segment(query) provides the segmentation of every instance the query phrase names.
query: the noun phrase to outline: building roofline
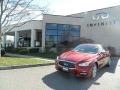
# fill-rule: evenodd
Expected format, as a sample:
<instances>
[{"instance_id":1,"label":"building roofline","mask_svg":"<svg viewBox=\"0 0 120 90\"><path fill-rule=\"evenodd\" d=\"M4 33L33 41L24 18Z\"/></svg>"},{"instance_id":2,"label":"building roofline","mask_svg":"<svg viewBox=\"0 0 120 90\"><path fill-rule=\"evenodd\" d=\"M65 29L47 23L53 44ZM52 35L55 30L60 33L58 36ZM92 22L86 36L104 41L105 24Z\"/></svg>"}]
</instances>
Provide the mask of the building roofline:
<instances>
[{"instance_id":1,"label":"building roofline","mask_svg":"<svg viewBox=\"0 0 120 90\"><path fill-rule=\"evenodd\" d=\"M66 17L77 18L85 18L83 17L77 17L71 16L59 15L47 14L43 14L43 16L46 15L55 16Z\"/></svg>"},{"instance_id":2,"label":"building roofline","mask_svg":"<svg viewBox=\"0 0 120 90\"><path fill-rule=\"evenodd\" d=\"M88 12L93 12L94 11L106 9L113 8L120 6L120 5L115 6L117 5L113 6L103 8L92 10L83 12L72 14L67 15L65 16L77 15L75 14L80 14Z\"/></svg>"},{"instance_id":3,"label":"building roofline","mask_svg":"<svg viewBox=\"0 0 120 90\"><path fill-rule=\"evenodd\" d=\"M44 21L42 20L29 20L31 21L26 21L18 23L7 25L9 26L19 24L26 23L34 21Z\"/></svg>"}]
</instances>

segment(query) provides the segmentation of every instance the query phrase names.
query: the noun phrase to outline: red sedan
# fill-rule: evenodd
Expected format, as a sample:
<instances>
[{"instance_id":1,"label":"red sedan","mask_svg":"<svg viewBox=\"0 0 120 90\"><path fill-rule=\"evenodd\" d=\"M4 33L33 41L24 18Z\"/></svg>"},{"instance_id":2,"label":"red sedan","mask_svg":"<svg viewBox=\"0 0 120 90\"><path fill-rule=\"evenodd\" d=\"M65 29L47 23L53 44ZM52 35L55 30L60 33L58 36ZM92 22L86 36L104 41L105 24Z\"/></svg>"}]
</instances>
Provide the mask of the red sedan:
<instances>
[{"instance_id":1,"label":"red sedan","mask_svg":"<svg viewBox=\"0 0 120 90\"><path fill-rule=\"evenodd\" d=\"M81 44L79 45L72 50L64 53L57 57L55 64L55 68L58 70L72 73L76 76L79 77L88 77L95 78L98 68L99 69L105 66L110 66L111 61L110 56L110 55L109 51L107 51L101 46L103 45L97 44Z\"/></svg>"}]
</instances>

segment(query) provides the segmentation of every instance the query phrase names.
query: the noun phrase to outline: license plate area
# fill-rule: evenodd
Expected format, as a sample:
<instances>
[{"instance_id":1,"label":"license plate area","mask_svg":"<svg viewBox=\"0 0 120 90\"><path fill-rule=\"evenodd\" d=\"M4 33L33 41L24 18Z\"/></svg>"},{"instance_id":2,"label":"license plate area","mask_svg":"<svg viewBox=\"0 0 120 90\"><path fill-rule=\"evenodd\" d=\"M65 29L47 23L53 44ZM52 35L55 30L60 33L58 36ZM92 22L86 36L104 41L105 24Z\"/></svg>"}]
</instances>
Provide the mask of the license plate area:
<instances>
[{"instance_id":1,"label":"license plate area","mask_svg":"<svg viewBox=\"0 0 120 90\"><path fill-rule=\"evenodd\" d=\"M63 71L64 71L68 72L69 70L69 68L67 67L63 67Z\"/></svg>"}]
</instances>

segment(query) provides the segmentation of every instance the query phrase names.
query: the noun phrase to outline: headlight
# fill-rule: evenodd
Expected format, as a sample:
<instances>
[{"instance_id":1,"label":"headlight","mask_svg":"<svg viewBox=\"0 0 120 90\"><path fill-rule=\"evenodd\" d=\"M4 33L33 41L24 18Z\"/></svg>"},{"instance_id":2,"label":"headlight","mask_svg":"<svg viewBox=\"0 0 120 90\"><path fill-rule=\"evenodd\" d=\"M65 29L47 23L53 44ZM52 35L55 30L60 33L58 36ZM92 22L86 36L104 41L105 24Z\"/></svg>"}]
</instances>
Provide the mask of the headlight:
<instances>
[{"instance_id":1,"label":"headlight","mask_svg":"<svg viewBox=\"0 0 120 90\"><path fill-rule=\"evenodd\" d=\"M89 66L91 62L82 62L77 65L79 66Z\"/></svg>"}]
</instances>

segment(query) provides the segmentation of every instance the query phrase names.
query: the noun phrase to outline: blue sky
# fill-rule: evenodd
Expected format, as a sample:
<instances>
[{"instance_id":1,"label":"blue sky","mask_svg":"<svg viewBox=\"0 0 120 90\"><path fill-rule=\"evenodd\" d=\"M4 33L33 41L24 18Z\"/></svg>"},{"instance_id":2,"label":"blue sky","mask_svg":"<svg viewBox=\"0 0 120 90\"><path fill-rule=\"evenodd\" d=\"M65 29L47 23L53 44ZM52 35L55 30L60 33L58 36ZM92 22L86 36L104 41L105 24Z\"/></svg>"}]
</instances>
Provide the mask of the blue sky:
<instances>
[{"instance_id":1,"label":"blue sky","mask_svg":"<svg viewBox=\"0 0 120 90\"><path fill-rule=\"evenodd\" d=\"M77 13L83 12L87 11L94 10L102 8L110 7L113 6L120 5L120 0L45 0L49 5L49 7L52 12L52 14L61 15L67 15Z\"/></svg>"}]
</instances>

